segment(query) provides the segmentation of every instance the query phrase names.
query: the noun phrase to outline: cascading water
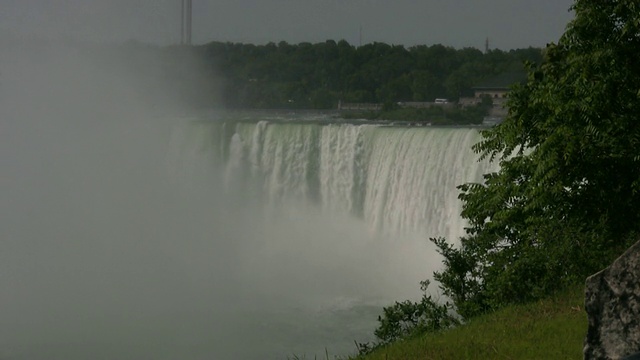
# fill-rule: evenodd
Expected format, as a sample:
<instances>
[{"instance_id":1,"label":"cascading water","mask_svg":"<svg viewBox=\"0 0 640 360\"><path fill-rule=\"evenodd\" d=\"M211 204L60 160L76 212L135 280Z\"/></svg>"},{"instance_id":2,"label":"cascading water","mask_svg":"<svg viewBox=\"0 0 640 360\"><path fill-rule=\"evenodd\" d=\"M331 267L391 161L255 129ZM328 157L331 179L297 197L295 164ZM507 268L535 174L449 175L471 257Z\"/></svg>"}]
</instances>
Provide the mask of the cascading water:
<instances>
[{"instance_id":1,"label":"cascading water","mask_svg":"<svg viewBox=\"0 0 640 360\"><path fill-rule=\"evenodd\" d=\"M292 201L318 207L327 213L358 218L367 224L370 232L392 236L411 234L425 237L442 236L455 240L462 234L464 224L459 216L461 207L456 186L468 182L477 182L492 168L485 162L478 162L470 147L479 139L478 130L469 128L415 128L368 125L338 124L270 123L266 121L252 123L244 122L235 124L235 130L224 136L220 123L197 123L199 130L197 137L182 140L196 148L209 147L208 157L215 155L224 165L227 186L241 188L246 193L262 198L269 207L283 202ZM207 138L198 138L203 132L212 134Z\"/></svg>"}]
</instances>

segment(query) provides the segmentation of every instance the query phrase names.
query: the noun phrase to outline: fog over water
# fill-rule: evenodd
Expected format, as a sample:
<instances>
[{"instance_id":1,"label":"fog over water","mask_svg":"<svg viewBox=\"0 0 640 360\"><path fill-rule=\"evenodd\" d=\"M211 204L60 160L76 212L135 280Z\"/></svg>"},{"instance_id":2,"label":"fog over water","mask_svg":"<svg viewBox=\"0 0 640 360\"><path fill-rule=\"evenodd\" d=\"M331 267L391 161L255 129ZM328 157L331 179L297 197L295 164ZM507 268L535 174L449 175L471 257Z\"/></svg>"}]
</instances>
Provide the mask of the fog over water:
<instances>
[{"instance_id":1,"label":"fog over water","mask_svg":"<svg viewBox=\"0 0 640 360\"><path fill-rule=\"evenodd\" d=\"M418 281L427 277L439 262L424 236L382 236L363 219L347 213L326 211L294 197L274 204L260 196L250 196L240 181L229 180L230 166L217 166L205 133L198 132L192 117L180 116L180 104L163 103L161 110L149 95L146 84L108 57L89 56L72 45L46 44L37 47L19 46L0 52L0 283L0 359L245 359L284 358L288 355L342 354L356 351L352 340L369 340L380 308L396 299L419 296Z\"/></svg>"}]
</instances>

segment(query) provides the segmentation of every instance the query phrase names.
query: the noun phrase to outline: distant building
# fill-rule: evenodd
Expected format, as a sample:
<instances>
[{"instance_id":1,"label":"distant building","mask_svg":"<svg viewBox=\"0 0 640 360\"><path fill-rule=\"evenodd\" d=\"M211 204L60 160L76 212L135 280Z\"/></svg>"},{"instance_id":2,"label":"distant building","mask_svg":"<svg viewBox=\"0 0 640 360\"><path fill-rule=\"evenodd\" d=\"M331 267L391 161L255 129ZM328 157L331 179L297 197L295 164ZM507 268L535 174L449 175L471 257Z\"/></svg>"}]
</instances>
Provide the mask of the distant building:
<instances>
[{"instance_id":1,"label":"distant building","mask_svg":"<svg viewBox=\"0 0 640 360\"><path fill-rule=\"evenodd\" d=\"M493 99L506 99L509 90L511 86L517 83L522 83L526 81L527 77L526 72L506 72L486 80L472 88L475 98L480 98L485 95L489 96Z\"/></svg>"},{"instance_id":2,"label":"distant building","mask_svg":"<svg viewBox=\"0 0 640 360\"><path fill-rule=\"evenodd\" d=\"M494 125L502 121L508 113L506 105L509 90L511 86L517 83L521 83L526 81L526 73L522 72L507 72L486 80L478 85L472 88L474 95L472 98L461 98L459 102L460 106L470 106L482 103L483 97L487 96L491 98L493 105L483 123L486 125Z\"/></svg>"},{"instance_id":3,"label":"distant building","mask_svg":"<svg viewBox=\"0 0 640 360\"><path fill-rule=\"evenodd\" d=\"M474 94L474 98L481 98L484 96L488 96L494 99L505 99L509 90L509 87L473 87Z\"/></svg>"}]
</instances>

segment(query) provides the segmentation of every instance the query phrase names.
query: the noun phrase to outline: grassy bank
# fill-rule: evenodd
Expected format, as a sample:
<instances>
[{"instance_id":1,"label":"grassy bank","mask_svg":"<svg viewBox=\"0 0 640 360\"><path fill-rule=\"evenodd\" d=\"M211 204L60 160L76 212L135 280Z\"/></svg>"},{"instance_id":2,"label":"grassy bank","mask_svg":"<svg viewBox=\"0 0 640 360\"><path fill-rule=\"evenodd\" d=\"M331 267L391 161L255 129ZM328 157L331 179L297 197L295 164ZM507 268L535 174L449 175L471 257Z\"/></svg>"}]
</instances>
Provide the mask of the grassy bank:
<instances>
[{"instance_id":1,"label":"grassy bank","mask_svg":"<svg viewBox=\"0 0 640 360\"><path fill-rule=\"evenodd\" d=\"M587 328L587 320L583 305L584 301L583 286L577 286L552 298L525 305L511 306L495 313L481 316L460 327L439 333L432 333L395 343L366 356L353 358L359 360L381 360L392 359L415 360L436 359L440 360L454 359L582 359L582 347Z\"/></svg>"}]
</instances>

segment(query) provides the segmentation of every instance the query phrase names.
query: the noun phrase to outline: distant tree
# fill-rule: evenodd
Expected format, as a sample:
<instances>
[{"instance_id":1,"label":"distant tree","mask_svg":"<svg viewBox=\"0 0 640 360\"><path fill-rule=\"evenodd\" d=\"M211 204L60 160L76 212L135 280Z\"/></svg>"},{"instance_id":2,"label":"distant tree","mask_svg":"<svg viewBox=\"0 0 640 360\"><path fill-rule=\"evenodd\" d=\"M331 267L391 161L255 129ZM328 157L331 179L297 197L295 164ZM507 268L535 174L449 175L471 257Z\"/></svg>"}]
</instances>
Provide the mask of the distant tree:
<instances>
[{"instance_id":1,"label":"distant tree","mask_svg":"<svg viewBox=\"0 0 640 360\"><path fill-rule=\"evenodd\" d=\"M410 77L412 80L411 86L413 101L434 101L435 98L441 97L443 93L441 80L440 82L437 77L427 70L416 70L410 73Z\"/></svg>"},{"instance_id":2,"label":"distant tree","mask_svg":"<svg viewBox=\"0 0 640 360\"><path fill-rule=\"evenodd\" d=\"M392 79L378 89L376 95L379 101L385 103L394 103L400 101L408 101L412 100L413 94L411 87L411 79L406 75Z\"/></svg>"},{"instance_id":3,"label":"distant tree","mask_svg":"<svg viewBox=\"0 0 640 360\"><path fill-rule=\"evenodd\" d=\"M485 55L480 50L467 48L459 50L441 45L406 47L381 43L368 44L356 48L343 40L338 41L329 40L315 44L307 43L291 44L284 41L262 45L214 42L193 48L209 74L197 80L211 83L213 88L222 90L221 96L229 107L260 107L305 106L325 108L329 102L340 100L349 101L388 103L392 104L401 101L431 101L439 97L457 98L460 94L468 94L472 86L485 77L490 77L514 67L522 68L522 59L529 59L535 51L519 50L507 53L497 50ZM197 94L203 98L202 105L213 102L212 96ZM185 69L177 67L167 72L179 73Z\"/></svg>"}]
</instances>

